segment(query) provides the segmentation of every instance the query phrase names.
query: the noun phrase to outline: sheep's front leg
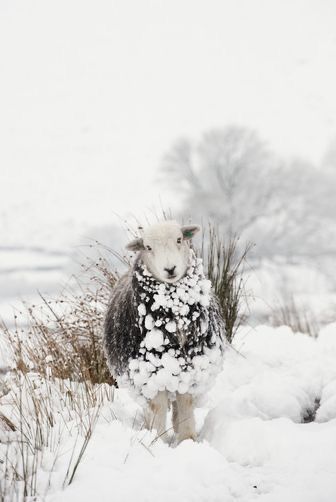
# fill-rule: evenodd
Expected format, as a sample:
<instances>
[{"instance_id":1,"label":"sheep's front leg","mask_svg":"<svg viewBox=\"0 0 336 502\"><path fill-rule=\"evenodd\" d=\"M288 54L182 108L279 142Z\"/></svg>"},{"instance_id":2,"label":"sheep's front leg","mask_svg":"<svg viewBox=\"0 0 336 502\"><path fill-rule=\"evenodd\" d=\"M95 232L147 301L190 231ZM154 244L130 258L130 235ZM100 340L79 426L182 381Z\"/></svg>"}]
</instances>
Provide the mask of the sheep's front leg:
<instances>
[{"instance_id":1,"label":"sheep's front leg","mask_svg":"<svg viewBox=\"0 0 336 502\"><path fill-rule=\"evenodd\" d=\"M177 432L177 439L178 443L186 439L196 439L195 421L194 414L194 407L193 398L191 394L182 394L176 393L176 403L174 403L173 414L173 424L175 432Z\"/></svg>"},{"instance_id":2,"label":"sheep's front leg","mask_svg":"<svg viewBox=\"0 0 336 502\"><path fill-rule=\"evenodd\" d=\"M146 427L151 430L156 428L158 435L164 434L166 428L166 422L168 407L168 396L166 391L162 391L157 394L154 399L151 400L145 412Z\"/></svg>"}]
</instances>

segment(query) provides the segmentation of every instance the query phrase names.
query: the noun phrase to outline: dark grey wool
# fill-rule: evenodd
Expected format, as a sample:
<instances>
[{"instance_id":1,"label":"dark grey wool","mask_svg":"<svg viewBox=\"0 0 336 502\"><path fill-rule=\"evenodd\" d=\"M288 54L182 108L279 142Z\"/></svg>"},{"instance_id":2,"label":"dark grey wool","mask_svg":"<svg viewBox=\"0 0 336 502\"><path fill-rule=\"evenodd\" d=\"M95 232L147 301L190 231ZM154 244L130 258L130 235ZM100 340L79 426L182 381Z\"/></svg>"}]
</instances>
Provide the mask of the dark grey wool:
<instances>
[{"instance_id":1,"label":"dark grey wool","mask_svg":"<svg viewBox=\"0 0 336 502\"><path fill-rule=\"evenodd\" d=\"M201 262L191 250L189 264L186 275L176 283L170 284L156 280L138 258L133 266L118 282L113 290L105 321L104 332L104 343L109 366L114 377L130 377L130 361L138 361L151 367L150 371L152 375L158 372L162 366L160 362L166 353L179 360L179 373L195 372L195 357L200 361L200 356L211 353L212 349L216 349L217 353L224 351L225 331L217 299L210 290L210 283L205 279ZM151 346L146 341L146 336L155 329L162 338L162 344Z\"/></svg>"}]
</instances>

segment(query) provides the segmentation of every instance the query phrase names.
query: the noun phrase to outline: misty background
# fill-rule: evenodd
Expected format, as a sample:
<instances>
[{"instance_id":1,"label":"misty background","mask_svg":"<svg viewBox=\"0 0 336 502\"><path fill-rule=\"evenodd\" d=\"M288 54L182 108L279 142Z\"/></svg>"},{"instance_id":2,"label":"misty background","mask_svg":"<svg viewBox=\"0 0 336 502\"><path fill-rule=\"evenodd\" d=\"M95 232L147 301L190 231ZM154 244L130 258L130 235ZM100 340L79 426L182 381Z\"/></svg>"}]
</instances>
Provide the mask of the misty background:
<instances>
[{"instance_id":1,"label":"misty background","mask_svg":"<svg viewBox=\"0 0 336 502\"><path fill-rule=\"evenodd\" d=\"M240 235L240 243L253 242L247 273L253 315L265 320L270 311L295 296L297 302L324 323L336 319L336 284L334 260L336 245L336 5L332 0L314 1L237 0L151 1L88 1L2 0L0 7L0 316L9 319L20 298L33 298L38 290L54 295L66 283L95 238L120 251L127 240L127 227L152 221L163 210L171 210L176 217L206 224L209 218L218 224L224 236Z\"/></svg>"}]
</instances>

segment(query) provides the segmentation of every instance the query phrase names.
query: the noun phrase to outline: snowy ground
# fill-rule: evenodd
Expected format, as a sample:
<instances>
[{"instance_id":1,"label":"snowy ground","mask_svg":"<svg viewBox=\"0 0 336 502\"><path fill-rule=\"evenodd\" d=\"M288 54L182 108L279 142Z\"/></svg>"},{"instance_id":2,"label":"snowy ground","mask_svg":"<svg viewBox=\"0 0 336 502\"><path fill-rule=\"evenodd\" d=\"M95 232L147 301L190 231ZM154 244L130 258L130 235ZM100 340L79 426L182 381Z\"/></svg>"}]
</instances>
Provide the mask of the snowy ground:
<instances>
[{"instance_id":1,"label":"snowy ground","mask_svg":"<svg viewBox=\"0 0 336 502\"><path fill-rule=\"evenodd\" d=\"M242 328L235 339L233 349L228 349L223 370L209 396L206 404L197 410L199 442L188 441L176 446L170 431L165 441L143 428L141 409L130 398L125 390L116 390L113 402L104 401L89 443L71 484L63 490L62 486L76 440L80 448L83 439L78 436L78 426L64 407L60 406L60 413L55 428L64 430L56 456L54 446L50 446L38 471L38 486L44 494L46 490L46 480L50 478L50 485L45 500L49 502L98 501L124 502L135 499L140 502L168 502L172 501L199 502L259 501L276 502L335 502L336 495L336 323L322 329L317 340L301 334L293 334L288 327L273 329L262 325L254 329ZM13 392L2 398L2 409L8 416Z\"/></svg>"},{"instance_id":2,"label":"snowy ground","mask_svg":"<svg viewBox=\"0 0 336 502\"><path fill-rule=\"evenodd\" d=\"M153 183L164 152L178 136L197 137L204 129L236 122L257 129L271 147L285 155L298 154L318 163L335 131L335 54L334 3L311 1L212 2L174 1L169 2L101 1L94 5L88 1L3 0L0 4L0 43L5 49L0 56L0 171L0 317L10 324L22 298L34 302L38 292L56 295L74 269L71 259L83 236L96 237L93 228L100 228L103 243L116 213L141 217L154 205L165 205L165 187ZM53 436L57 439L48 445L38 469L38 490L46 502L106 501L123 502L211 501L334 502L336 498L336 324L325 327L317 340L282 329L263 327L242 330L233 345L238 350L227 353L224 369L205 406L198 410L199 443L186 442L175 448L142 428L141 412L124 391L116 391L113 403L104 398L93 434L70 487L62 487L77 438L76 452L83 444L77 415L72 413L67 390L52 384L56 420ZM280 284L285 295L294 294L325 323L335 320L335 288L309 267L282 267L274 264L250 276L254 325L279 303ZM11 416L13 394L20 391L13 386L12 392L0 398L1 411ZM35 383L37 392L44 396L44 383ZM2 364L4 342L0 337L0 371ZM4 452L0 441L0 473ZM170 191L167 206L177 197Z\"/></svg>"}]
</instances>

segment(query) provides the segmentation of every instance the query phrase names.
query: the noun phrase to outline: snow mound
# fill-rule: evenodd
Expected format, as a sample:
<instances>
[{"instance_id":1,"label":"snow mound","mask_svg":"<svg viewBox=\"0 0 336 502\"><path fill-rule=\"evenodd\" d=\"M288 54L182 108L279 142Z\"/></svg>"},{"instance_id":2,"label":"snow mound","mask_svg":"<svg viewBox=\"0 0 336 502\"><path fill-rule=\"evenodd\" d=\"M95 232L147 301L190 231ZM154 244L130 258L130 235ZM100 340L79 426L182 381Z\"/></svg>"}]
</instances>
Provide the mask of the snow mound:
<instances>
[{"instance_id":1,"label":"snow mound","mask_svg":"<svg viewBox=\"0 0 336 502\"><path fill-rule=\"evenodd\" d=\"M294 334L289 327L272 328L265 326L260 326L254 329L244 328L239 331L233 342L233 350L228 350L225 355L224 367L209 395L210 403L222 402L218 406L226 408L231 417L256 416L263 420L284 417L298 423L304 422L309 413L316 414L316 420L325 421L336 416L333 412L334 387L336 380L336 325L330 325L315 339L303 334Z\"/></svg>"}]
</instances>

